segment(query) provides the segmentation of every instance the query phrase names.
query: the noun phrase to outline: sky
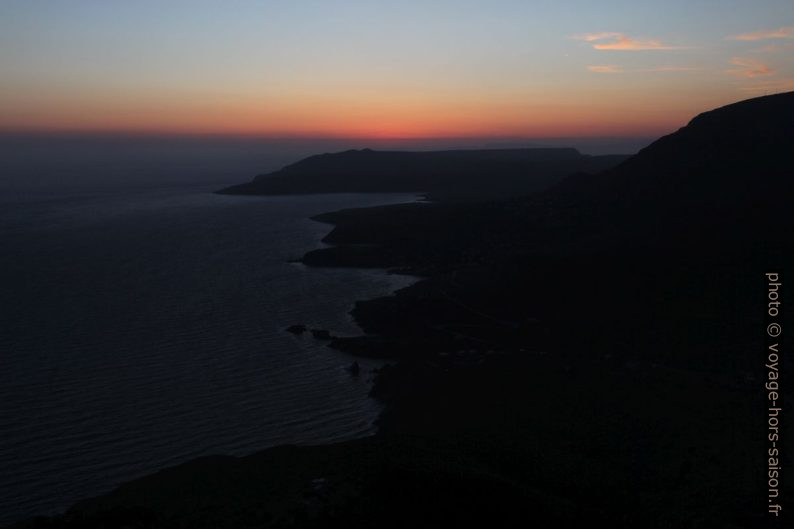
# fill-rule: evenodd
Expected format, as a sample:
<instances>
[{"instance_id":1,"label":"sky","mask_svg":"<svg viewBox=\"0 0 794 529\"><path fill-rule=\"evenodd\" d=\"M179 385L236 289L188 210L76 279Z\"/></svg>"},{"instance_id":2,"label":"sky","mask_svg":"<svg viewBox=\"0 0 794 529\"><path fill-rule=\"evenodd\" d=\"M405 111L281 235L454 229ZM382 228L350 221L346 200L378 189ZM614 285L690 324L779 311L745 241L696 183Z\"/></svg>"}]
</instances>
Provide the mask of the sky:
<instances>
[{"instance_id":1,"label":"sky","mask_svg":"<svg viewBox=\"0 0 794 529\"><path fill-rule=\"evenodd\" d=\"M794 4L791 0L631 1L426 0L346 1L70 0L0 0L0 132L100 132L249 135L290 138L315 137L412 138L457 137L610 137L652 136L672 132L701 111L750 97L794 90Z\"/></svg>"}]
</instances>

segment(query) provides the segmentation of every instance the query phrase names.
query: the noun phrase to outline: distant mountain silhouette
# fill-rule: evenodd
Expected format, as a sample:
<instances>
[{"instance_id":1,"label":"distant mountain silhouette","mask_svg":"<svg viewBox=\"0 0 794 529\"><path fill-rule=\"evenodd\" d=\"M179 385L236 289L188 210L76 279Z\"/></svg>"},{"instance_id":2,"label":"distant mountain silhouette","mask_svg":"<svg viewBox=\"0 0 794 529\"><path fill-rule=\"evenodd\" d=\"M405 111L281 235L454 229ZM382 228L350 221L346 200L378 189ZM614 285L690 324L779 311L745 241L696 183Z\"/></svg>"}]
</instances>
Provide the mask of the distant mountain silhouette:
<instances>
[{"instance_id":1,"label":"distant mountain silhouette","mask_svg":"<svg viewBox=\"0 0 794 529\"><path fill-rule=\"evenodd\" d=\"M231 187L220 191L225 194L293 194L347 192L426 192L443 198L488 198L534 192L545 188L574 172L596 173L613 166L627 158L621 155L596 156L582 155L574 148L528 148L522 149L460 150L422 152L357 150L312 156L272 173L257 176L252 182Z\"/></svg>"}]
</instances>

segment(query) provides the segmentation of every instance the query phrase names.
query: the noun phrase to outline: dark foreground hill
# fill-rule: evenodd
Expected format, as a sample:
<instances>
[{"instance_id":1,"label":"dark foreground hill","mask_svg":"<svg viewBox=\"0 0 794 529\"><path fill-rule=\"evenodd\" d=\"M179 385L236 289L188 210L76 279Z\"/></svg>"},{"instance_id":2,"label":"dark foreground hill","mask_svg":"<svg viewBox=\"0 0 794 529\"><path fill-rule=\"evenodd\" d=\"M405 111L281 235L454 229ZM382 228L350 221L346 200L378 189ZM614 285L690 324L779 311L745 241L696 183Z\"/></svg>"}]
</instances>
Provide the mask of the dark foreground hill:
<instances>
[{"instance_id":1,"label":"dark foreground hill","mask_svg":"<svg viewBox=\"0 0 794 529\"><path fill-rule=\"evenodd\" d=\"M668 207L672 205L705 208L744 208L755 203L785 203L791 199L794 191L794 153L791 148L794 135L794 93L790 92L743 101L700 114L676 132L661 138L618 166L593 177L586 175L569 179L557 187L557 192L564 190L575 195L577 199L618 204L622 207Z\"/></svg>"},{"instance_id":2,"label":"dark foreground hill","mask_svg":"<svg viewBox=\"0 0 794 529\"><path fill-rule=\"evenodd\" d=\"M431 193L435 198L462 199L519 195L541 190L574 172L595 173L611 167L624 160L627 156L618 155L596 156L583 155L571 148L529 148L523 149L465 150L418 152L355 150L312 156L271 173L257 176L252 182L227 188L219 192L226 194L290 194L352 192L418 192Z\"/></svg>"},{"instance_id":3,"label":"dark foreground hill","mask_svg":"<svg viewBox=\"0 0 794 529\"><path fill-rule=\"evenodd\" d=\"M396 267L426 276L421 282L386 298L359 302L353 312L367 335L334 339L333 346L360 355L390 358L394 364L380 370L373 395L385 403L377 437L332 446L275 448L244 458L205 458L126 484L111 494L79 504L66 516L29 522L22 527L456 527L471 523L481 527L546 527L743 528L777 526L769 514L765 322L769 271L784 271L794 255L794 220L784 207L791 198L788 153L794 152L794 137L790 131L794 92L746 101L702 115L609 172L571 177L544 193L519 200L391 206L325 214L319 219L336 225L326 240L338 246L309 253L303 261L311 265ZM783 469L792 467L791 414L784 411L779 447ZM790 368L784 366L782 398L791 402ZM783 480L779 498L791 498L793 480Z\"/></svg>"},{"instance_id":4,"label":"dark foreground hill","mask_svg":"<svg viewBox=\"0 0 794 529\"><path fill-rule=\"evenodd\" d=\"M698 248L705 245L724 251L740 244L758 245L768 240L776 250L787 236L791 216L787 213L794 200L794 91L743 101L700 114L679 130L658 140L618 166L597 175L578 174L570 176L547 191L541 199L557 214L563 211L577 211L567 218L609 227L611 233L635 244Z\"/></svg>"}]
</instances>

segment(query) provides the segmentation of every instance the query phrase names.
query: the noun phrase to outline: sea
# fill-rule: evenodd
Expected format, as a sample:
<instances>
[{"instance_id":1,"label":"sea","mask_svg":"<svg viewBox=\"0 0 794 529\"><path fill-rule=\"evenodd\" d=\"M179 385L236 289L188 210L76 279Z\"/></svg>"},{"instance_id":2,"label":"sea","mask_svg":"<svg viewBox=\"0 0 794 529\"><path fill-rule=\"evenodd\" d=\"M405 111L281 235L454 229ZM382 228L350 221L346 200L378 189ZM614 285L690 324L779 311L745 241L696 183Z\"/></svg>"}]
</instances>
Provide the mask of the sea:
<instances>
[{"instance_id":1,"label":"sea","mask_svg":"<svg viewBox=\"0 0 794 529\"><path fill-rule=\"evenodd\" d=\"M311 215L347 208L415 201L411 194L341 194L265 197L223 196L212 192L311 154L348 147L335 141L272 141L245 139L49 136L1 136L0 141L0 523L62 512L78 500L108 492L123 482L202 456L213 454L243 455L280 444L321 444L372 435L380 404L368 396L378 362L359 359L362 373L354 377L348 369L353 359L306 334L297 337L284 329L298 323L346 336L361 333L349 314L356 300L385 296L417 279L380 270L313 268L294 262L306 252L320 247L331 226L310 220Z\"/></svg>"},{"instance_id":2,"label":"sea","mask_svg":"<svg viewBox=\"0 0 794 529\"><path fill-rule=\"evenodd\" d=\"M357 140L102 134L25 134L0 132L0 524L32 516L60 513L79 500L108 492L123 482L209 454L243 455L280 444L321 444L372 435L380 405L368 396L378 362L361 360L361 374L353 377L348 369L354 359L307 335L297 336L284 331L289 325L302 324L344 336L362 333L349 314L356 300L386 296L417 279L380 270L313 268L294 262L306 252L320 247L331 226L310 220L313 215L339 209L416 201L412 194L339 194L266 197L223 196L212 192L314 154L357 148L425 150L429 149L573 146L588 154L635 152L650 139L551 139L537 142L520 139Z\"/></svg>"}]
</instances>

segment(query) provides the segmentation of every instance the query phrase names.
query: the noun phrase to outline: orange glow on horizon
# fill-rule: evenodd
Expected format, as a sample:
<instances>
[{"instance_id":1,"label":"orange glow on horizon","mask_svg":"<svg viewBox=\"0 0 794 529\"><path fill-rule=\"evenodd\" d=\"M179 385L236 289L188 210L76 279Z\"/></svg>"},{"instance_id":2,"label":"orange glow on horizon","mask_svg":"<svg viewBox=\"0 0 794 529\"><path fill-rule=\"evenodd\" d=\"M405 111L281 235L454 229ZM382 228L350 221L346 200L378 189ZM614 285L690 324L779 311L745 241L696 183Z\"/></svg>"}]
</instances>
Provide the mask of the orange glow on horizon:
<instances>
[{"instance_id":1,"label":"orange glow on horizon","mask_svg":"<svg viewBox=\"0 0 794 529\"><path fill-rule=\"evenodd\" d=\"M562 83L541 77L521 86L493 82L478 86L426 85L399 78L392 83L352 78L315 86L308 83L266 87L257 84L209 85L186 89L180 86L73 85L57 90L21 83L0 88L0 131L210 135L229 135L288 138L323 138L392 139L520 137L527 138L580 137L650 137L668 133L686 124L697 113L737 99L731 91L710 91L666 77L655 78L653 89L639 89L627 74L608 76L595 74L582 67L576 74L588 76L588 84ZM687 77L688 82L697 83L697 77Z\"/></svg>"},{"instance_id":2,"label":"orange glow on horizon","mask_svg":"<svg viewBox=\"0 0 794 529\"><path fill-rule=\"evenodd\" d=\"M0 132L31 132L226 135L290 138L349 138L396 139L499 137L548 137L651 136L665 133L684 125L692 116L689 112L652 108L627 114L616 104L571 104L557 103L535 104L514 100L501 103L435 104L429 101L363 102L293 101L279 105L254 104L243 99L211 105L185 100L171 103L118 105L110 102L94 101L92 105L62 105L31 109L19 108L14 112L0 117Z\"/></svg>"},{"instance_id":3,"label":"orange glow on horizon","mask_svg":"<svg viewBox=\"0 0 794 529\"><path fill-rule=\"evenodd\" d=\"M685 124L686 120L666 125L632 127L621 124L608 125L600 124L571 127L504 127L482 128L469 127L463 128L444 127L437 124L431 127L421 128L391 123L365 124L345 128L313 127L305 129L269 130L254 127L242 128L231 125L224 127L147 126L115 126L111 125L81 126L62 124L0 126L0 133L11 134L93 134L157 136L221 136L284 139L355 139L396 140L500 138L529 138L650 137L669 133Z\"/></svg>"},{"instance_id":4,"label":"orange glow on horizon","mask_svg":"<svg viewBox=\"0 0 794 529\"><path fill-rule=\"evenodd\" d=\"M657 9L636 2L612 11L596 4L579 6L574 12L552 4L540 9L531 3L512 1L497 9L487 2L452 11L443 3L317 2L310 9L298 2L244 2L234 8L211 2L189 10L177 2L96 3L79 0L67 3L6 2L0 9L4 46L0 47L4 76L0 88L0 132L228 135L280 138L455 138L650 137L674 131L699 113L757 94L790 89L794 80L794 65L788 47L794 37L792 21L749 5L725 11L731 24L714 17L713 9L681 4L656 20ZM673 10L692 25L671 24Z\"/></svg>"}]
</instances>

